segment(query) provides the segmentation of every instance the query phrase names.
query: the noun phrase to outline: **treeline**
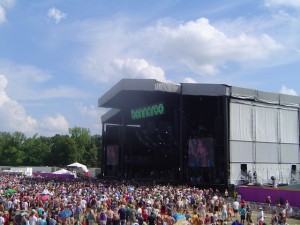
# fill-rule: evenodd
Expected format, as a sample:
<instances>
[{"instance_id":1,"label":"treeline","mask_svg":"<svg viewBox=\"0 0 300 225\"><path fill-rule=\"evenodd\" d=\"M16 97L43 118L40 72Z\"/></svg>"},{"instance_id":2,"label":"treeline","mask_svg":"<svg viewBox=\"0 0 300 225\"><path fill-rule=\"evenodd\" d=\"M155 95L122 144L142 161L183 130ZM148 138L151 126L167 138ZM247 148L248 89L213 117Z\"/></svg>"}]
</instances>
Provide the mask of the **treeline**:
<instances>
[{"instance_id":1,"label":"treeline","mask_svg":"<svg viewBox=\"0 0 300 225\"><path fill-rule=\"evenodd\" d=\"M69 129L69 135L56 135L51 137L39 136L37 134L31 137L26 137L23 133L19 132L10 133L6 132L0 132L0 166L54 166L63 167L74 162L78 162L86 165L89 167L100 167L101 159L102 137L99 135L91 135L89 129L78 127Z\"/></svg>"}]
</instances>

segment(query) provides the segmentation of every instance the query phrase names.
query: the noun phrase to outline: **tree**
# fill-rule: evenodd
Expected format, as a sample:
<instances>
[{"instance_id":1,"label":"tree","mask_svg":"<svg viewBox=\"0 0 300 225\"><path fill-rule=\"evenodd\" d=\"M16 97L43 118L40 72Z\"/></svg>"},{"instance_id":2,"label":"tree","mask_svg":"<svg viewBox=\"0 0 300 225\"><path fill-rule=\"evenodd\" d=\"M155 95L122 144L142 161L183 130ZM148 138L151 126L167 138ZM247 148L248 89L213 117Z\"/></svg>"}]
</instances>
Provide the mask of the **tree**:
<instances>
[{"instance_id":1,"label":"tree","mask_svg":"<svg viewBox=\"0 0 300 225\"><path fill-rule=\"evenodd\" d=\"M16 132L12 134L4 132L2 132L1 135L1 140L0 144L1 148L1 164L4 165L18 166L23 164L25 158L25 154L22 150L22 144L26 141L26 137L23 133L19 132Z\"/></svg>"},{"instance_id":2,"label":"tree","mask_svg":"<svg viewBox=\"0 0 300 225\"><path fill-rule=\"evenodd\" d=\"M79 162L91 167L97 167L101 165L101 160L102 156L101 152L102 146L102 137L98 135L91 136L89 129L78 127L69 129L69 135L56 135L52 137L39 136L36 134L29 138L26 137L23 133L19 132L10 133L6 132L0 132L0 165L11 166L57 166L64 167L69 164L75 162Z\"/></svg>"},{"instance_id":3,"label":"tree","mask_svg":"<svg viewBox=\"0 0 300 225\"><path fill-rule=\"evenodd\" d=\"M46 166L48 165L48 161L51 155L51 139L46 137L37 137L37 134L32 137L33 138L28 138L24 143L24 144L23 148L25 153L26 153L25 162L27 166Z\"/></svg>"},{"instance_id":4,"label":"tree","mask_svg":"<svg viewBox=\"0 0 300 225\"><path fill-rule=\"evenodd\" d=\"M77 150L78 156L79 157L77 161L78 161L84 164L89 165L89 157L90 157L94 155L89 154L87 149L90 143L91 139L90 133L89 129L84 128L80 127L69 128L69 134L70 134L72 139L75 141ZM88 154L89 155L88 158L87 158L84 156Z\"/></svg>"},{"instance_id":5,"label":"tree","mask_svg":"<svg viewBox=\"0 0 300 225\"><path fill-rule=\"evenodd\" d=\"M51 155L49 162L50 162L52 166L58 166L63 167L75 161L78 161L79 157L79 155L77 151L76 144L75 140L70 137L67 135L58 135L58 134L51 138L52 142Z\"/></svg>"}]
</instances>

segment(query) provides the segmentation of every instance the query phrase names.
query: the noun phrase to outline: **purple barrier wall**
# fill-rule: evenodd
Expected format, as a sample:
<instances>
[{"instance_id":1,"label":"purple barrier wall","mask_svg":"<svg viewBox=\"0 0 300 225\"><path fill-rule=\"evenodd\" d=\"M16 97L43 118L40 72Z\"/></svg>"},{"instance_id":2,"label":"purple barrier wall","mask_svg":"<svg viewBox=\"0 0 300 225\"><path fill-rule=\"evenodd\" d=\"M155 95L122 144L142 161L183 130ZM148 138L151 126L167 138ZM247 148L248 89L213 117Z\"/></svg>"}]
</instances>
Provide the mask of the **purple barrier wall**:
<instances>
[{"instance_id":1,"label":"purple barrier wall","mask_svg":"<svg viewBox=\"0 0 300 225\"><path fill-rule=\"evenodd\" d=\"M34 177L38 176L43 177L56 178L69 179L73 179L75 178L74 175L70 174L59 174L47 173L43 173L37 172L32 174L34 175L32 176L36 176Z\"/></svg>"},{"instance_id":2,"label":"purple barrier wall","mask_svg":"<svg viewBox=\"0 0 300 225\"><path fill-rule=\"evenodd\" d=\"M291 206L298 207L300 207L300 190L288 190L276 188L260 187L255 187L242 186L238 187L238 193L241 194L242 198L246 200L247 201L264 203L266 199L267 196L271 196L272 204L276 204L276 200L278 197L283 201L288 200Z\"/></svg>"}]
</instances>

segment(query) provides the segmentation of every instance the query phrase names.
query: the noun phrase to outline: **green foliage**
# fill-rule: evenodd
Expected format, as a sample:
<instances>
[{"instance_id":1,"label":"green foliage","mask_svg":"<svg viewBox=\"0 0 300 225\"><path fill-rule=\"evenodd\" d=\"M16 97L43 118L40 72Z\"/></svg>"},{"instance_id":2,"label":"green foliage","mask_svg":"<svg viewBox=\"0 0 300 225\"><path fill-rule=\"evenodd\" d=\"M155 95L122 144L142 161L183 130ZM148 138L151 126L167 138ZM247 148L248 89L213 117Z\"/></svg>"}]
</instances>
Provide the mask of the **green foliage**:
<instances>
[{"instance_id":1,"label":"green foliage","mask_svg":"<svg viewBox=\"0 0 300 225\"><path fill-rule=\"evenodd\" d=\"M79 162L91 167L99 167L101 162L102 137L99 135L95 135L91 136L89 129L78 127L69 129L69 135L60 135L56 134L55 136L51 137L38 136L38 134L28 138L21 132L10 133L6 132L0 132L0 165L7 166L58 166L63 167L74 162Z\"/></svg>"}]
</instances>

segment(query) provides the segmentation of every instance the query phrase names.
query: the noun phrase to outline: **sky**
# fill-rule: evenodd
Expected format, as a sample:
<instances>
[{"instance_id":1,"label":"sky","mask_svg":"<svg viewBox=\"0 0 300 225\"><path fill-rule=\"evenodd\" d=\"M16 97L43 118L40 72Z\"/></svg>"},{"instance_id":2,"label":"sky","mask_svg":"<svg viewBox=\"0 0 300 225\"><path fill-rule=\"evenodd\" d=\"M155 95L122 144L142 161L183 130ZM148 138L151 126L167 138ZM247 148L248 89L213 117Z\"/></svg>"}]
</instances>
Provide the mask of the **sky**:
<instances>
[{"instance_id":1,"label":"sky","mask_svg":"<svg viewBox=\"0 0 300 225\"><path fill-rule=\"evenodd\" d=\"M122 78L149 78L164 82L177 83L210 83L225 84L269 92L298 95L300 91L300 0L148 0L25 0L0 0L0 132L21 132L29 137L36 134L43 136L52 136L56 134L68 134L69 128L80 127L88 128L92 135L101 134L101 117L108 109L98 108L98 99Z\"/></svg>"}]
</instances>

